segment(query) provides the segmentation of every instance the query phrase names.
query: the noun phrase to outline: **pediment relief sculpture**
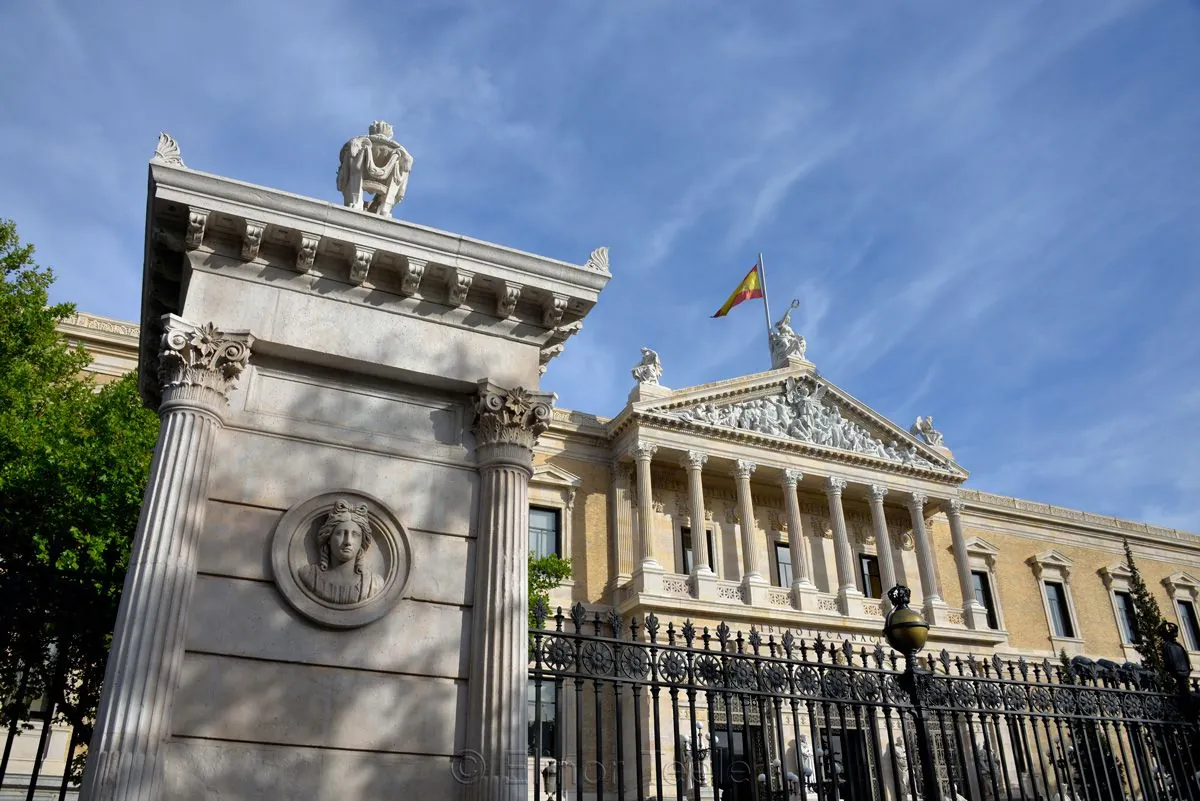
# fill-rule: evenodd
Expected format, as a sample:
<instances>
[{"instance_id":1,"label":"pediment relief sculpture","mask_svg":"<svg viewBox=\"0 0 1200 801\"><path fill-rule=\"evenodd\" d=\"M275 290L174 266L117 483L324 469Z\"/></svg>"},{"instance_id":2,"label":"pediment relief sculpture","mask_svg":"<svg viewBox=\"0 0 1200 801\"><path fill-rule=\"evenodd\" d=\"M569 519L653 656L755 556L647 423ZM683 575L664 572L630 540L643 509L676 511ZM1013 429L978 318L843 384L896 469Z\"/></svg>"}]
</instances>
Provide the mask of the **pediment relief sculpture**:
<instances>
[{"instance_id":1,"label":"pediment relief sculpture","mask_svg":"<svg viewBox=\"0 0 1200 801\"><path fill-rule=\"evenodd\" d=\"M921 455L913 445L904 446L894 439L884 443L884 434L877 436L862 425L844 416L841 407L827 393L829 387L817 381L812 387L804 381L789 377L781 394L729 404L702 403L676 412L675 416L683 420L742 430L859 453L901 464L929 468L944 468Z\"/></svg>"},{"instance_id":2,"label":"pediment relief sculpture","mask_svg":"<svg viewBox=\"0 0 1200 801\"><path fill-rule=\"evenodd\" d=\"M271 558L275 581L283 597L295 610L312 621L333 628L352 628L367 624L386 614L402 596L412 567L409 541L401 523L383 503L362 493L346 490L319 495L293 507L279 521L272 542Z\"/></svg>"}]
</instances>

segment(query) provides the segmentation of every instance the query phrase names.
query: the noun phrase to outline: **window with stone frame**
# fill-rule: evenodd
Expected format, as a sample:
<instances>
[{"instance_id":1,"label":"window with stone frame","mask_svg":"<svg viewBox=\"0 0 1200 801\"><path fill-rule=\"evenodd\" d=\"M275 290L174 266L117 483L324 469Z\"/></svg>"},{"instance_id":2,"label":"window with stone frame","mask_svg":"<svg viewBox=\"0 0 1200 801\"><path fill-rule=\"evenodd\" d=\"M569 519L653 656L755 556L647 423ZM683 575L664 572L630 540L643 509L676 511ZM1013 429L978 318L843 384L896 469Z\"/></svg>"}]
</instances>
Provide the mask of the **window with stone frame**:
<instances>
[{"instance_id":1,"label":"window with stone frame","mask_svg":"<svg viewBox=\"0 0 1200 801\"><path fill-rule=\"evenodd\" d=\"M542 556L552 552L564 559L572 558L572 520L576 493L583 479L556 465L544 463L535 466L528 488L530 511L530 553ZM574 585L573 579L566 579L559 586L565 588Z\"/></svg>"},{"instance_id":2,"label":"window with stone frame","mask_svg":"<svg viewBox=\"0 0 1200 801\"><path fill-rule=\"evenodd\" d=\"M789 588L793 585L794 573L790 548L788 541L776 540L773 544L776 569L776 584L781 587Z\"/></svg>"},{"instance_id":3,"label":"window with stone frame","mask_svg":"<svg viewBox=\"0 0 1200 801\"><path fill-rule=\"evenodd\" d=\"M859 574L859 587L865 597L870 598L882 598L883 590L878 556L861 552L858 556Z\"/></svg>"},{"instance_id":4,"label":"window with stone frame","mask_svg":"<svg viewBox=\"0 0 1200 801\"><path fill-rule=\"evenodd\" d=\"M1064 650L1070 655L1077 655L1082 652L1083 638L1074 607L1070 581L1074 561L1052 548L1031 557L1028 561L1040 586L1049 632L1049 638L1055 653Z\"/></svg>"},{"instance_id":5,"label":"window with stone frame","mask_svg":"<svg viewBox=\"0 0 1200 801\"><path fill-rule=\"evenodd\" d=\"M529 511L529 547L531 555L537 558L541 558L552 554L561 556L561 549L560 510L537 507L531 507Z\"/></svg>"},{"instance_id":6,"label":"window with stone frame","mask_svg":"<svg viewBox=\"0 0 1200 801\"><path fill-rule=\"evenodd\" d=\"M965 543L969 569L972 575L972 583L976 600L986 608L986 622L988 628L999 631L1005 630L1002 606L996 574L996 565L999 549L980 537L973 537Z\"/></svg>"},{"instance_id":7,"label":"window with stone frame","mask_svg":"<svg viewBox=\"0 0 1200 801\"><path fill-rule=\"evenodd\" d=\"M1124 656L1128 660L1140 660L1140 656L1133 644L1137 633L1136 619L1132 603L1132 593L1130 584L1132 573L1123 560L1101 568L1099 574L1108 592L1112 608L1114 625L1118 632Z\"/></svg>"},{"instance_id":8,"label":"window with stone frame","mask_svg":"<svg viewBox=\"0 0 1200 801\"><path fill-rule=\"evenodd\" d=\"M683 525L680 529L679 543L680 553L680 573L687 575L691 574L695 566L694 542L691 528ZM716 563L715 538L712 529L706 529L705 534L709 567L716 573Z\"/></svg>"},{"instance_id":9,"label":"window with stone frame","mask_svg":"<svg viewBox=\"0 0 1200 801\"><path fill-rule=\"evenodd\" d=\"M1189 651L1200 652L1200 588L1200 579L1189 573L1181 571L1166 577L1162 582L1172 602L1180 630L1180 641ZM1197 664L1193 659L1193 665Z\"/></svg>"}]
</instances>

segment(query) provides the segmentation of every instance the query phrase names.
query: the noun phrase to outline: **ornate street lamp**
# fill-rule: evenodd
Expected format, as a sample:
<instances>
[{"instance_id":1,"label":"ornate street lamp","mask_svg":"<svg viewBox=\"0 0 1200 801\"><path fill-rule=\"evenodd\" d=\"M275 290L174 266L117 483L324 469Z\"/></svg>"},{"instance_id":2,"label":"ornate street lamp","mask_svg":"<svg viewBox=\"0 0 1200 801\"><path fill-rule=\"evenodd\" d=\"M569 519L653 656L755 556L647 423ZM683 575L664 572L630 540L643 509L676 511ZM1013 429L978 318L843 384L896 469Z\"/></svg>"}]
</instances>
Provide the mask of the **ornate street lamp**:
<instances>
[{"instance_id":1,"label":"ornate street lamp","mask_svg":"<svg viewBox=\"0 0 1200 801\"><path fill-rule=\"evenodd\" d=\"M936 773L924 708L924 697L927 685L931 677L928 672L918 666L917 654L926 644L929 626L920 613L910 607L911 591L906 585L897 585L887 592L892 608L885 621L883 633L891 647L905 655L905 670L900 679L900 684L909 694L913 703L916 737L922 774L924 798L928 801L942 801Z\"/></svg>"}]
</instances>

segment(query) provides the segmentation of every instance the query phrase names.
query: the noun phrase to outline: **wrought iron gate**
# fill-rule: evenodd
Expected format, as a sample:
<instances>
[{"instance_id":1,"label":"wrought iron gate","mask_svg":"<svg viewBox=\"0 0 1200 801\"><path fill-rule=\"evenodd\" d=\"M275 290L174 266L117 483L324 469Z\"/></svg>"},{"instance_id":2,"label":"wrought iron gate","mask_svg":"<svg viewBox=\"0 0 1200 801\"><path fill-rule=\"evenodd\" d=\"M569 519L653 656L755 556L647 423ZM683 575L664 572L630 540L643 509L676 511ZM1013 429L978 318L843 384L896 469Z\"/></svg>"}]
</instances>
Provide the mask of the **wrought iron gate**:
<instances>
[{"instance_id":1,"label":"wrought iron gate","mask_svg":"<svg viewBox=\"0 0 1200 801\"><path fill-rule=\"evenodd\" d=\"M643 620L588 614L579 603L565 617L562 610L530 631L532 793L536 799L633 799L877 801L921 800L1200 801L1198 737L1189 693L1169 691L1143 670L1077 660L1071 663L1028 662L1024 659L927 657L908 672L898 654L851 643L736 632L723 623L713 629L669 623L664 627L652 613ZM555 708L554 726L543 726L542 710ZM921 754L926 752L934 770L924 771Z\"/></svg>"}]
</instances>

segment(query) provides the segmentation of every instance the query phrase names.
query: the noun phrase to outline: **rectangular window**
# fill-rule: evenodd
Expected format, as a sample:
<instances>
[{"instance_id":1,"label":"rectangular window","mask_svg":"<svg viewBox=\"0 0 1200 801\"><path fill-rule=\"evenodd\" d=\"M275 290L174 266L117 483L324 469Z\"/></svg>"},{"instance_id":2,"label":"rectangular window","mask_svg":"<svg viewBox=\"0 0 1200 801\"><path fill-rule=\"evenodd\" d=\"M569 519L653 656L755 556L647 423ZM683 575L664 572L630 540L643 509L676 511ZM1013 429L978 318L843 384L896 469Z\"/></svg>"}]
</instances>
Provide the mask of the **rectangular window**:
<instances>
[{"instance_id":1,"label":"rectangular window","mask_svg":"<svg viewBox=\"0 0 1200 801\"><path fill-rule=\"evenodd\" d=\"M780 542L776 541L774 545L776 564L777 564L778 586L786 588L791 588L793 581L793 567L791 557L789 544L786 542Z\"/></svg>"},{"instance_id":2,"label":"rectangular window","mask_svg":"<svg viewBox=\"0 0 1200 801\"><path fill-rule=\"evenodd\" d=\"M1178 600L1181 621L1182 621L1188 648L1194 651L1200 651L1200 624L1194 604L1190 601Z\"/></svg>"},{"instance_id":3,"label":"rectangular window","mask_svg":"<svg viewBox=\"0 0 1200 801\"><path fill-rule=\"evenodd\" d=\"M1065 588L1062 583L1047 581L1044 585L1047 603L1050 611L1052 632L1056 637L1074 638L1075 634L1071 619Z\"/></svg>"},{"instance_id":4,"label":"rectangular window","mask_svg":"<svg viewBox=\"0 0 1200 801\"><path fill-rule=\"evenodd\" d=\"M1135 610L1132 597L1128 591L1115 591L1114 596L1122 642L1128 644L1134 644L1139 637Z\"/></svg>"},{"instance_id":5,"label":"rectangular window","mask_svg":"<svg viewBox=\"0 0 1200 801\"><path fill-rule=\"evenodd\" d=\"M860 576L860 589L867 598L882 598L882 583L880 575L878 558L872 555L859 554Z\"/></svg>"},{"instance_id":6,"label":"rectangular window","mask_svg":"<svg viewBox=\"0 0 1200 801\"><path fill-rule=\"evenodd\" d=\"M692 533L690 527L681 527L681 547L683 563L683 573L688 575L692 573L694 565ZM710 568L716 571L716 566L712 531L706 531L707 549Z\"/></svg>"},{"instance_id":7,"label":"rectangular window","mask_svg":"<svg viewBox=\"0 0 1200 801\"><path fill-rule=\"evenodd\" d=\"M527 753L531 756L539 753L542 758L558 758L557 740L558 731L557 722L557 703L555 683L551 681L529 681L527 705L528 715L528 734Z\"/></svg>"},{"instance_id":8,"label":"rectangular window","mask_svg":"<svg viewBox=\"0 0 1200 801\"><path fill-rule=\"evenodd\" d=\"M986 571L971 571L975 600L986 609L988 627L994 630L999 628L998 618L990 585L989 577Z\"/></svg>"},{"instance_id":9,"label":"rectangular window","mask_svg":"<svg viewBox=\"0 0 1200 801\"><path fill-rule=\"evenodd\" d=\"M560 511L555 509L531 507L529 514L529 541L530 553L537 558L541 558L551 554L561 555L560 546Z\"/></svg>"}]
</instances>

